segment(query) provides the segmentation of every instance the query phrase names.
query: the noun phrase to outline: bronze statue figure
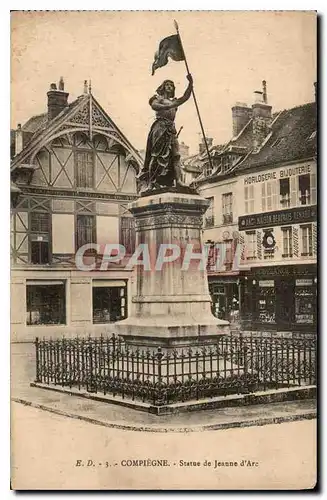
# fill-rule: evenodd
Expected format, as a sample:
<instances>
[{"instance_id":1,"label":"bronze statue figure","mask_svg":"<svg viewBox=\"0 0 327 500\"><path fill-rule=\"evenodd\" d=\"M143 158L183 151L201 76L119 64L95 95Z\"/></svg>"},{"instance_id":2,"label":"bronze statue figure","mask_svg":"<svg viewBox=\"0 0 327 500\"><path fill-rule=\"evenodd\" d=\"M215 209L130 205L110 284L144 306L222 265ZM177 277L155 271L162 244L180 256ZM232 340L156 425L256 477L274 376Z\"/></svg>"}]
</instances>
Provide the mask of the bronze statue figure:
<instances>
[{"instance_id":1,"label":"bronze statue figure","mask_svg":"<svg viewBox=\"0 0 327 500\"><path fill-rule=\"evenodd\" d=\"M176 188L188 188L181 180L181 166L179 148L174 121L176 116L177 108L188 100L192 92L193 82L192 76L188 73L187 77L189 84L183 96L179 98L175 98L175 84L170 80L165 80L157 90L155 95L149 100L149 104L156 113L156 119L152 125L148 136L144 166L139 174L138 179L144 187L142 191L151 191L165 187L174 187L174 180Z\"/></svg>"}]
</instances>

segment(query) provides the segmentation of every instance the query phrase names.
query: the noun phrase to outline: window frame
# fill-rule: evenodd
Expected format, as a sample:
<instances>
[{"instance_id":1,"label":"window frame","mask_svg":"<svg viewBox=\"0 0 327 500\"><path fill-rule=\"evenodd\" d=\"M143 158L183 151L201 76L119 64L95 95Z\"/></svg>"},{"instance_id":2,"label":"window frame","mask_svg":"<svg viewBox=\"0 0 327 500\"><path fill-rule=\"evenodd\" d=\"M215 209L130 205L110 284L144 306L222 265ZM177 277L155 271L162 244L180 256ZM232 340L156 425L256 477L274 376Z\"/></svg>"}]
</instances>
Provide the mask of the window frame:
<instances>
[{"instance_id":1,"label":"window frame","mask_svg":"<svg viewBox=\"0 0 327 500\"><path fill-rule=\"evenodd\" d=\"M254 188L254 184L244 185L244 191L245 209L245 213L248 214L254 213L254 205L255 197Z\"/></svg>"},{"instance_id":2,"label":"window frame","mask_svg":"<svg viewBox=\"0 0 327 500\"><path fill-rule=\"evenodd\" d=\"M313 229L312 224L302 224L304 225L300 225L301 235L301 256L308 256L313 257ZM303 239L304 234L304 230L307 230L307 238L306 246L308 251L306 253L304 250L304 237ZM311 243L310 240L310 236L311 238ZM311 247L311 252L310 250Z\"/></svg>"},{"instance_id":3,"label":"window frame","mask_svg":"<svg viewBox=\"0 0 327 500\"><path fill-rule=\"evenodd\" d=\"M128 317L128 285L125 279L125 286L121 287L110 286L106 286L100 287L92 284L92 324L97 325L102 325L115 323L116 321L120 321ZM112 319L114 320L109 319L109 321L104 321L102 315L100 321L95 321L95 311L94 307L95 299L94 295L96 289L101 290L113 290L111 289L119 290L120 306L120 312L123 306L124 308L124 316L119 319ZM124 306L121 305L121 299L124 299ZM108 309L109 317L111 312L109 307ZM108 295L108 300L110 300L110 291ZM125 291L121 296L121 290Z\"/></svg>"},{"instance_id":4,"label":"window frame","mask_svg":"<svg viewBox=\"0 0 327 500\"><path fill-rule=\"evenodd\" d=\"M52 215L50 212L39 210L31 210L28 215L29 220L28 243L28 261L33 265L47 265L51 264L52 260ZM47 253L48 257L47 262L33 262L32 259L33 253L32 248L32 244L37 242L41 244L46 242L48 247ZM42 230L42 226L39 230L32 229L33 225L33 217L36 215L45 215L48 220L48 224L47 231ZM34 238L42 237L46 237L46 241L36 239ZM39 248L39 255L41 251Z\"/></svg>"},{"instance_id":5,"label":"window frame","mask_svg":"<svg viewBox=\"0 0 327 500\"><path fill-rule=\"evenodd\" d=\"M256 236L256 232L255 230L245 231L246 256L246 260L254 260L257 258L256 255L256 243L257 245ZM251 240L251 245L249 245L250 236L252 236ZM250 252L247 250L249 249L253 250ZM253 244L253 248L251 248L251 246Z\"/></svg>"},{"instance_id":6,"label":"window frame","mask_svg":"<svg viewBox=\"0 0 327 500\"><path fill-rule=\"evenodd\" d=\"M231 224L233 221L233 192L228 192L226 193L222 193L222 212L223 224Z\"/></svg>"},{"instance_id":7,"label":"window frame","mask_svg":"<svg viewBox=\"0 0 327 500\"><path fill-rule=\"evenodd\" d=\"M64 283L52 284L52 285L39 283L40 284L29 284L27 280L25 289L26 303L26 317L25 322L26 326L30 327L41 326L67 325L67 293L66 280ZM59 323L45 322L36 323L34 322L30 322L28 319L32 312L28 310L30 306L31 300L28 295L32 288L37 288L37 287L41 288L50 287L48 288L55 287L62 287L63 293L63 297L59 297L58 301L63 300L62 309L62 315L63 313L62 319ZM50 307L53 308L53 297L50 297ZM46 303L44 302L42 306ZM44 298L44 291L43 296Z\"/></svg>"},{"instance_id":8,"label":"window frame","mask_svg":"<svg viewBox=\"0 0 327 500\"><path fill-rule=\"evenodd\" d=\"M281 227L282 235L282 242L283 250L282 257L285 258L292 258L293 256L293 230L291 226L286 226L288 227ZM285 242L287 242L287 252L285 252L286 247L285 246ZM288 232L288 238L285 238L285 234L287 234Z\"/></svg>"},{"instance_id":9,"label":"window frame","mask_svg":"<svg viewBox=\"0 0 327 500\"><path fill-rule=\"evenodd\" d=\"M97 242L96 225L96 216L95 214L85 213L79 213L75 214L75 253L77 252L79 248L86 244L96 244ZM79 224L78 220L82 217L87 217L92 218L93 222L92 227L92 242L84 242L83 245L79 245L79 234L78 230L79 228ZM93 249L88 250L85 254L93 254L97 252Z\"/></svg>"},{"instance_id":10,"label":"window frame","mask_svg":"<svg viewBox=\"0 0 327 500\"><path fill-rule=\"evenodd\" d=\"M80 189L84 190L89 189L95 189L95 152L94 148L86 149L88 148L79 148L75 146L74 151L74 184L76 189ZM79 177L78 172L79 172L78 165L78 155L83 155L90 154L92 157L92 186L82 186L78 184Z\"/></svg>"}]
</instances>

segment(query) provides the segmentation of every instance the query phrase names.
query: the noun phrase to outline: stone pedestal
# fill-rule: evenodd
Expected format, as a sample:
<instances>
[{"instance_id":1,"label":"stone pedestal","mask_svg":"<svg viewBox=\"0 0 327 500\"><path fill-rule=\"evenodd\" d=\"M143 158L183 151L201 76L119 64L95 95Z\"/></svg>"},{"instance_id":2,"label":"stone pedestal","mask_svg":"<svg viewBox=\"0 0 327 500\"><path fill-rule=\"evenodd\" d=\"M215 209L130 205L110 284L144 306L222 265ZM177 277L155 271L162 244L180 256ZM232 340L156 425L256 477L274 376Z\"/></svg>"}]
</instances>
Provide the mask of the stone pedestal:
<instances>
[{"instance_id":1,"label":"stone pedestal","mask_svg":"<svg viewBox=\"0 0 327 500\"><path fill-rule=\"evenodd\" d=\"M196 194L183 194L175 192L155 193L140 198L128 206L135 219L136 233L136 248L144 248L138 260L142 259L145 265L136 265L136 287L135 294L132 298L132 308L128 319L116 323L117 331L129 344L166 347L207 342L212 342L217 335L229 333L229 323L214 317L211 312L211 299L209 293L205 264L201 259L188 259L189 252L198 253L202 252L202 224L203 216L210 202ZM172 262L163 262L170 257ZM190 260L190 266L186 263Z\"/></svg>"}]
</instances>

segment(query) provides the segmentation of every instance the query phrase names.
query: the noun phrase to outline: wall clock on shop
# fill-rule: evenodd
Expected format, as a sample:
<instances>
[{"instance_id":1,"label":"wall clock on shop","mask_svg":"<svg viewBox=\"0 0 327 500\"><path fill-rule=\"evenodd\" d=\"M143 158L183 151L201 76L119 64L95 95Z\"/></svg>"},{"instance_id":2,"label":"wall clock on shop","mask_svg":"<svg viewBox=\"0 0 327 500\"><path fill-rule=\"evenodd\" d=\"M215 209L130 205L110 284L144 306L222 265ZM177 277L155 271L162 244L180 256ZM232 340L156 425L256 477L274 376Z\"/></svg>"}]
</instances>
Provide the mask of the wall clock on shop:
<instances>
[{"instance_id":1,"label":"wall clock on shop","mask_svg":"<svg viewBox=\"0 0 327 500\"><path fill-rule=\"evenodd\" d=\"M262 242L263 247L267 249L271 249L275 247L276 243L276 241L272 230L267 230L269 231L265 231Z\"/></svg>"}]
</instances>

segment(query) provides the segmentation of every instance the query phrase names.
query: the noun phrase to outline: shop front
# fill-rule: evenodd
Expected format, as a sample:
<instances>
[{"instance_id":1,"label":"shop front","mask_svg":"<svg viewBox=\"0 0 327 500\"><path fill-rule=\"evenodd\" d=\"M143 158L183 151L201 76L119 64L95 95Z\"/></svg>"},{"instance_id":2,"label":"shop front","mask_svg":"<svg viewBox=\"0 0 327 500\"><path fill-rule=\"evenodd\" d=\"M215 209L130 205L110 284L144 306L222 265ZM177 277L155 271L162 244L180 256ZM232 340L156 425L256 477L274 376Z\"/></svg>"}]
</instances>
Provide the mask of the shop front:
<instances>
[{"instance_id":1,"label":"shop front","mask_svg":"<svg viewBox=\"0 0 327 500\"><path fill-rule=\"evenodd\" d=\"M233 326L239 322L240 312L239 278L231 276L226 277L222 276L209 276L208 279L210 293L212 301L212 312L215 317L229 321Z\"/></svg>"},{"instance_id":2,"label":"shop front","mask_svg":"<svg viewBox=\"0 0 327 500\"><path fill-rule=\"evenodd\" d=\"M247 319L244 314L242 318L247 320L245 326L254 330L296 331L307 333L315 333L317 325L317 282L316 265L288 265L283 266L273 266L257 268L252 268L246 281L246 295L248 299ZM249 320L252 315L252 321Z\"/></svg>"}]
</instances>

